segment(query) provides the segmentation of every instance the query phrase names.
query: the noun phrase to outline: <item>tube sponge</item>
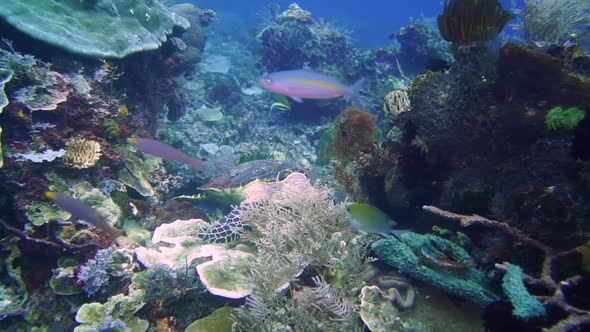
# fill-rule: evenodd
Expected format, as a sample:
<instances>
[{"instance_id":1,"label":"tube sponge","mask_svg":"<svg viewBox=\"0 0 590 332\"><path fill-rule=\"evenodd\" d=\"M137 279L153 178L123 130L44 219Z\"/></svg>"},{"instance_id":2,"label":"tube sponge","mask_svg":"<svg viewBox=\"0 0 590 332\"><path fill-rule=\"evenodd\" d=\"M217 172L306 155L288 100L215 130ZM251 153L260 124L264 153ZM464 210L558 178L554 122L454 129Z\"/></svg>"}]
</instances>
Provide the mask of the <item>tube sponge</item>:
<instances>
[{"instance_id":1,"label":"tube sponge","mask_svg":"<svg viewBox=\"0 0 590 332\"><path fill-rule=\"evenodd\" d=\"M526 320L533 317L541 316L546 314L546 310L542 303L529 293L525 286L523 281L524 275L523 270L518 266L509 264L503 279L502 286L504 293L507 295L513 306L513 315L520 319Z\"/></svg>"}]
</instances>

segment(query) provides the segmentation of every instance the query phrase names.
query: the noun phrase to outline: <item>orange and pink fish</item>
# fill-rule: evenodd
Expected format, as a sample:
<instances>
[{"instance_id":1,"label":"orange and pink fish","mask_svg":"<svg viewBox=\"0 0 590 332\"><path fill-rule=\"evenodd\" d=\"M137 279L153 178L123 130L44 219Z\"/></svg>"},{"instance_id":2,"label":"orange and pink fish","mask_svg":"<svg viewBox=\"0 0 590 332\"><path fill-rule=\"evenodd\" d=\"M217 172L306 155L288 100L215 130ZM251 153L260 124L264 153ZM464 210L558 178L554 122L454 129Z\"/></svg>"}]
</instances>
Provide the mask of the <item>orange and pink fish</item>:
<instances>
[{"instance_id":1,"label":"orange and pink fish","mask_svg":"<svg viewBox=\"0 0 590 332\"><path fill-rule=\"evenodd\" d=\"M260 78L260 84L268 90L283 95L287 96L298 102L302 102L302 99L330 99L345 96L350 96L353 100L354 104L359 105L358 93L365 81L363 77L350 86L345 85L334 78L326 75L309 70L302 70L292 70L275 72L265 75Z\"/></svg>"}]
</instances>

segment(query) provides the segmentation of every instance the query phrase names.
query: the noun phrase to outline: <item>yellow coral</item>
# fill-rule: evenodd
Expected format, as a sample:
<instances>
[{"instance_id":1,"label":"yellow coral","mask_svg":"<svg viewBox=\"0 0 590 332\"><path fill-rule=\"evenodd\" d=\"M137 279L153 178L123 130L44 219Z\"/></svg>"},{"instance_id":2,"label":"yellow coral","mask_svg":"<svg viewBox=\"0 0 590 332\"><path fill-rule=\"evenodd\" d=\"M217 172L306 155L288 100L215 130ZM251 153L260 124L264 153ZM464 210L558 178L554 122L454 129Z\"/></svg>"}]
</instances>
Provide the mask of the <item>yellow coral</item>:
<instances>
[{"instance_id":1,"label":"yellow coral","mask_svg":"<svg viewBox=\"0 0 590 332\"><path fill-rule=\"evenodd\" d=\"M129 115L129 111L127 106L125 105L120 105L117 110L117 113L122 116L127 116Z\"/></svg>"},{"instance_id":2,"label":"yellow coral","mask_svg":"<svg viewBox=\"0 0 590 332\"><path fill-rule=\"evenodd\" d=\"M64 155L63 160L64 164L70 167L81 169L90 167L96 164L101 155L101 146L97 141L89 140L79 137L72 137L66 144L66 152Z\"/></svg>"}]
</instances>

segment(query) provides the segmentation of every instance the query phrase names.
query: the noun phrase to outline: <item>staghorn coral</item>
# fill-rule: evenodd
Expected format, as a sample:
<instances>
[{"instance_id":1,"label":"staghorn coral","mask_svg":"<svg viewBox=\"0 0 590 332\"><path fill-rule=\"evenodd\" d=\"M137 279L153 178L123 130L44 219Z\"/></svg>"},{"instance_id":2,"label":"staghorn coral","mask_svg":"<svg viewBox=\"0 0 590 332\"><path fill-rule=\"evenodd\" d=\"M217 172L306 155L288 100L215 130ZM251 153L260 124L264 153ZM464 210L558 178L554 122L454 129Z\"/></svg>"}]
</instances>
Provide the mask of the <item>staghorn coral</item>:
<instances>
[{"instance_id":1,"label":"staghorn coral","mask_svg":"<svg viewBox=\"0 0 590 332\"><path fill-rule=\"evenodd\" d=\"M81 169L88 168L94 166L101 156L101 145L96 141L78 137L71 137L66 144L66 151L63 157L63 163L67 166L74 168Z\"/></svg>"}]
</instances>

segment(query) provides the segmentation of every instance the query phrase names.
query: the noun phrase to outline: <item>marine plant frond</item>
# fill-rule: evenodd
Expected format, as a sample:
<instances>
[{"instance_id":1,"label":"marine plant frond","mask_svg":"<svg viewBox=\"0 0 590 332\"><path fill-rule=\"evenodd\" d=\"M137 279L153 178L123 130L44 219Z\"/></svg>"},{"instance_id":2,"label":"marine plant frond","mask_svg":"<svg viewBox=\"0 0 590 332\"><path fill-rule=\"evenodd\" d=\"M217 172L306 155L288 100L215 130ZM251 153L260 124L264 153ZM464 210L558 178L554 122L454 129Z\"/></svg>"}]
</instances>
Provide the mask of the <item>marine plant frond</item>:
<instances>
[{"instance_id":1,"label":"marine plant frond","mask_svg":"<svg viewBox=\"0 0 590 332\"><path fill-rule=\"evenodd\" d=\"M236 314L242 326L248 331L256 330L257 331L286 331L290 320L288 314L285 310L287 308L292 308L292 300L287 296L285 292L277 294L276 292L271 297L258 294L255 292L247 298L245 304L236 310Z\"/></svg>"},{"instance_id":2,"label":"marine plant frond","mask_svg":"<svg viewBox=\"0 0 590 332\"><path fill-rule=\"evenodd\" d=\"M259 251L270 255L287 257L296 265L328 265L339 250L339 241L331 241L337 231L348 228L343 206L334 204L326 188L312 187L303 193L296 191L286 191L281 193L281 198L276 201L262 203L240 212L241 221L252 226L257 237L254 241Z\"/></svg>"},{"instance_id":3,"label":"marine plant frond","mask_svg":"<svg viewBox=\"0 0 590 332\"><path fill-rule=\"evenodd\" d=\"M510 11L504 9L498 0L445 0L443 13L437 17L438 28L442 37L448 41L460 45L469 45L479 41L483 41L495 38L504 27L508 21L514 17Z\"/></svg>"},{"instance_id":4,"label":"marine plant frond","mask_svg":"<svg viewBox=\"0 0 590 332\"><path fill-rule=\"evenodd\" d=\"M366 256L369 250L369 243L364 236L357 236L347 241L342 241L340 254L333 259L330 264L330 269L338 271L340 274L348 276L356 276L360 274L366 261Z\"/></svg>"},{"instance_id":5,"label":"marine plant frond","mask_svg":"<svg viewBox=\"0 0 590 332\"><path fill-rule=\"evenodd\" d=\"M311 293L314 297L313 306L320 310L320 311L327 312L338 317L344 317L350 314L352 306L351 303L345 302L343 299L342 291L332 288L330 284L327 283L325 279L320 276L316 276L312 278L317 287L311 289Z\"/></svg>"}]
</instances>

